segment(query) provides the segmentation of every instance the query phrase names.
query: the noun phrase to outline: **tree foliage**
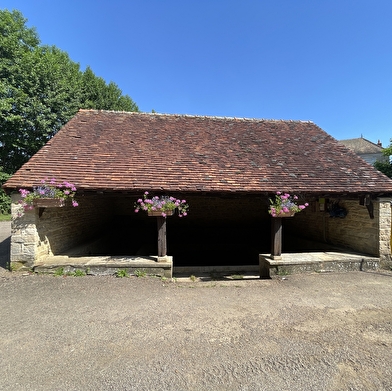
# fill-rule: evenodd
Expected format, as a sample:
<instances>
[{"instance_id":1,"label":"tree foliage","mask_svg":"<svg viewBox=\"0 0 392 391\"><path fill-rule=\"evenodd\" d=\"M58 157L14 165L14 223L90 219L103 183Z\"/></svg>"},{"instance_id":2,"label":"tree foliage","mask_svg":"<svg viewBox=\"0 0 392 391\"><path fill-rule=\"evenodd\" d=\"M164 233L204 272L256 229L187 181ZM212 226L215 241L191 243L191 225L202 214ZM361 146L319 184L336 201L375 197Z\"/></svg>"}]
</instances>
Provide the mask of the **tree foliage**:
<instances>
[{"instance_id":1,"label":"tree foliage","mask_svg":"<svg viewBox=\"0 0 392 391\"><path fill-rule=\"evenodd\" d=\"M11 212L11 199L5 192L1 187L6 181L10 176L10 175L3 172L2 167L0 167L0 214L10 214Z\"/></svg>"},{"instance_id":2,"label":"tree foliage","mask_svg":"<svg viewBox=\"0 0 392 391\"><path fill-rule=\"evenodd\" d=\"M0 165L4 173L12 174L47 142L80 108L131 111L138 111L138 107L128 95L124 95L115 83L111 82L107 84L104 79L97 77L89 66L84 72L80 70L79 64L72 61L67 54L56 47L41 45L36 29L26 27L26 20L19 11L0 10Z\"/></svg>"},{"instance_id":3,"label":"tree foliage","mask_svg":"<svg viewBox=\"0 0 392 391\"><path fill-rule=\"evenodd\" d=\"M378 161L374 163L374 167L381 172L390 178L392 178L392 167L391 163L387 162L380 162Z\"/></svg>"},{"instance_id":4,"label":"tree foliage","mask_svg":"<svg viewBox=\"0 0 392 391\"><path fill-rule=\"evenodd\" d=\"M377 161L374 163L374 167L381 172L390 178L392 178L392 165L390 160L389 158L388 162ZM386 156L390 158L392 154L392 140L391 138L391 143L388 147L383 150L383 154Z\"/></svg>"}]
</instances>

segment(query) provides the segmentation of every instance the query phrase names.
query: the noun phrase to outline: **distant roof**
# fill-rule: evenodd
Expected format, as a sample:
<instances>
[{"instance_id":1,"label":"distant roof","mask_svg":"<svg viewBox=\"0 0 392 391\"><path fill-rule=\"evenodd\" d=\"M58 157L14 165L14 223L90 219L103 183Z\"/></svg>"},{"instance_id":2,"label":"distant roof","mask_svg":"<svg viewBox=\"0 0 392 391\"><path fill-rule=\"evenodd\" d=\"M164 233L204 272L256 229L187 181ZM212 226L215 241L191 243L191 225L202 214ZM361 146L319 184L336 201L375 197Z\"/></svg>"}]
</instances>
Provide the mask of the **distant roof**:
<instances>
[{"instance_id":1,"label":"distant roof","mask_svg":"<svg viewBox=\"0 0 392 391\"><path fill-rule=\"evenodd\" d=\"M46 177L73 182L79 190L110 191L160 191L254 193L282 191L317 193L331 193L392 192L392 181L333 138L312 122L216 117L84 110L80 110L52 139L17 172L4 186L7 190L38 185L40 180Z\"/></svg>"},{"instance_id":2,"label":"distant roof","mask_svg":"<svg viewBox=\"0 0 392 391\"><path fill-rule=\"evenodd\" d=\"M348 139L344 140L340 140L340 142L357 153L362 154L382 153L383 149L384 149L381 145L377 144L374 143L366 139L361 137L361 138Z\"/></svg>"}]
</instances>

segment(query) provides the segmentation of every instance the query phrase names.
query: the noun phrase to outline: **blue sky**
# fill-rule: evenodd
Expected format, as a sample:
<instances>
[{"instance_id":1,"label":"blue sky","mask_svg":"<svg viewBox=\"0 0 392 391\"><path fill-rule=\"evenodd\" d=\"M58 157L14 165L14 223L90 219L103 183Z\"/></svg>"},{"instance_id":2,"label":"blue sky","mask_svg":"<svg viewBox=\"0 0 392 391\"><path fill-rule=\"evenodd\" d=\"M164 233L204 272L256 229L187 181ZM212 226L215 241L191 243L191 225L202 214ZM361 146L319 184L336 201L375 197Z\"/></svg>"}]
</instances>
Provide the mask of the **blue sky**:
<instances>
[{"instance_id":1,"label":"blue sky","mask_svg":"<svg viewBox=\"0 0 392 391\"><path fill-rule=\"evenodd\" d=\"M278 119L311 120L337 139L364 137L373 142L380 140L387 147L392 137L392 1L386 0L137 0L0 0L0 9L21 10L30 27L36 27L42 43L56 46L68 53L73 61L80 63L82 71L88 64L97 76L116 83L122 91L134 100L142 111L183 114Z\"/></svg>"}]
</instances>

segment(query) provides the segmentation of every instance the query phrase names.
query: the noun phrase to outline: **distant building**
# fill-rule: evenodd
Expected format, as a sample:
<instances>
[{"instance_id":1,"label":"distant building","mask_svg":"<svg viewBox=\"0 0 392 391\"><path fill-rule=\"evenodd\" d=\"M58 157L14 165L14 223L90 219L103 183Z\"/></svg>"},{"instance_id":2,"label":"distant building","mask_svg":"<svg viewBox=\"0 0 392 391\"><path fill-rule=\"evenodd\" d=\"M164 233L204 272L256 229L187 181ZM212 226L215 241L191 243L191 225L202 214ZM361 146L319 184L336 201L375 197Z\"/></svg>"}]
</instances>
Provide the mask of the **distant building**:
<instances>
[{"instance_id":1,"label":"distant building","mask_svg":"<svg viewBox=\"0 0 392 391\"><path fill-rule=\"evenodd\" d=\"M388 162L388 157L383 154L384 149L380 141L376 144L362 137L360 138L355 138L351 139L341 140L339 142L352 150L364 160L372 165L377 161L383 162Z\"/></svg>"}]
</instances>

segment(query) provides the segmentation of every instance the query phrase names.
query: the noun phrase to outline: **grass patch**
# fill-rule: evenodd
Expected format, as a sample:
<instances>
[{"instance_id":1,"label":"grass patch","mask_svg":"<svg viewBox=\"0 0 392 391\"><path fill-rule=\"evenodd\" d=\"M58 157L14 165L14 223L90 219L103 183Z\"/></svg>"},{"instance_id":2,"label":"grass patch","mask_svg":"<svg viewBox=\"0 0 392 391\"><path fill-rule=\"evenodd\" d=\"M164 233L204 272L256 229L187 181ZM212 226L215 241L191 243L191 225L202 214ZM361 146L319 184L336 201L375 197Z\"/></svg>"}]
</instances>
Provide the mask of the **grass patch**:
<instances>
[{"instance_id":1,"label":"grass patch","mask_svg":"<svg viewBox=\"0 0 392 391\"><path fill-rule=\"evenodd\" d=\"M73 275L76 277L79 277L86 276L86 272L83 270L78 269L76 270L75 271Z\"/></svg>"},{"instance_id":2,"label":"grass patch","mask_svg":"<svg viewBox=\"0 0 392 391\"><path fill-rule=\"evenodd\" d=\"M77 277L81 277L86 276L86 272L83 270L77 269L74 272L70 271L63 274L66 276Z\"/></svg>"},{"instance_id":3,"label":"grass patch","mask_svg":"<svg viewBox=\"0 0 392 391\"><path fill-rule=\"evenodd\" d=\"M278 267L277 270L276 274L279 276L286 276L290 274L289 270L285 269L287 268L282 267Z\"/></svg>"},{"instance_id":4,"label":"grass patch","mask_svg":"<svg viewBox=\"0 0 392 391\"><path fill-rule=\"evenodd\" d=\"M1 214L0 212L0 221L11 221L11 214Z\"/></svg>"},{"instance_id":5,"label":"grass patch","mask_svg":"<svg viewBox=\"0 0 392 391\"><path fill-rule=\"evenodd\" d=\"M138 269L134 271L134 275L137 277L146 277L147 274L145 270Z\"/></svg>"},{"instance_id":6,"label":"grass patch","mask_svg":"<svg viewBox=\"0 0 392 391\"><path fill-rule=\"evenodd\" d=\"M127 271L125 270L127 269L121 269L117 271L116 276L116 277L120 278L124 278L125 276L125 278L129 277L129 275Z\"/></svg>"},{"instance_id":7,"label":"grass patch","mask_svg":"<svg viewBox=\"0 0 392 391\"><path fill-rule=\"evenodd\" d=\"M58 268L57 268L54 273L54 276L63 276L64 274L64 268L62 267Z\"/></svg>"},{"instance_id":8,"label":"grass patch","mask_svg":"<svg viewBox=\"0 0 392 391\"><path fill-rule=\"evenodd\" d=\"M8 268L11 272L15 272L23 270L24 272L26 269L23 264L23 263L17 261L15 262L11 262L7 264Z\"/></svg>"}]
</instances>

